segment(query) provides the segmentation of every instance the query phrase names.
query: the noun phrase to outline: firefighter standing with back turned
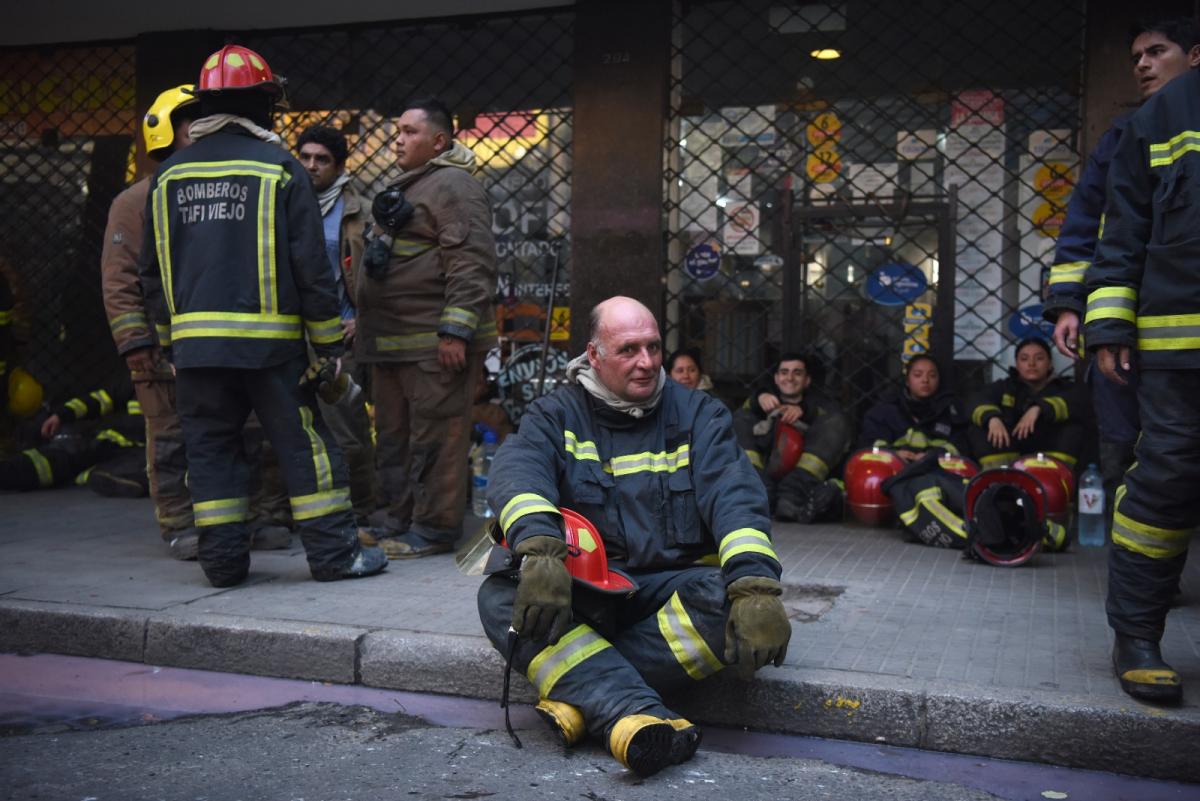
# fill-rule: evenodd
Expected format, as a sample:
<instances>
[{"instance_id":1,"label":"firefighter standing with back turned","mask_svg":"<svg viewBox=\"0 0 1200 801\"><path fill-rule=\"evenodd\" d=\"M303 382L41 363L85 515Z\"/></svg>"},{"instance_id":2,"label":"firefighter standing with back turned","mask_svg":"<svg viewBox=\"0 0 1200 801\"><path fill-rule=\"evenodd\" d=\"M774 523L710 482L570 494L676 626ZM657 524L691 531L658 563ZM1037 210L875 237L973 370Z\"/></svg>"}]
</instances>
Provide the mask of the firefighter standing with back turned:
<instances>
[{"instance_id":1,"label":"firefighter standing with back turned","mask_svg":"<svg viewBox=\"0 0 1200 801\"><path fill-rule=\"evenodd\" d=\"M1115 494L1106 614L1115 634L1113 665L1123 689L1137 699L1173 703L1183 698L1181 676L1164 661L1160 645L1170 604L1186 559L1189 541L1200 517L1195 495L1200 479L1200 326L1200 155L1200 72L1193 68L1154 94L1130 119L1110 166L1104 231L1086 278L1088 292L1084 337L1105 376L1121 385L1136 369L1142 432L1135 447L1135 461Z\"/></svg>"},{"instance_id":2,"label":"firefighter standing with back turned","mask_svg":"<svg viewBox=\"0 0 1200 801\"><path fill-rule=\"evenodd\" d=\"M211 55L203 65L196 90L202 115L189 129L194 144L165 160L152 179L140 273L160 343L172 353L177 373L178 408L186 441L195 522L200 531L199 562L212 585L235 586L248 575L250 536L247 528L249 467L240 444L248 413L255 410L281 461L293 513L314 579L326 581L378 574L387 564L381 549L360 546L350 502L345 463L317 408L313 384L332 380L342 338L338 303L325 249L319 208L307 173L270 130L274 107L283 89L260 54L232 44ZM319 359L309 368L304 334Z\"/></svg>"}]
</instances>

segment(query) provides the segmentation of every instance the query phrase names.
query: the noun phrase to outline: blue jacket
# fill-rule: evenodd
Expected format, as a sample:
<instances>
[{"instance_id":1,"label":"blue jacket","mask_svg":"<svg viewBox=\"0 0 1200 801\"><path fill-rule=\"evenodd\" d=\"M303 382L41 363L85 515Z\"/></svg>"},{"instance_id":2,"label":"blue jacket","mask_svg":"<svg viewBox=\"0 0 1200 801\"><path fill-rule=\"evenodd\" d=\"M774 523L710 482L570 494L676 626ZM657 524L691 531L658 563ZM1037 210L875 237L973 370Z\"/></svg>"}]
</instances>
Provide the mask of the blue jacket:
<instances>
[{"instance_id":1,"label":"blue jacket","mask_svg":"<svg viewBox=\"0 0 1200 801\"><path fill-rule=\"evenodd\" d=\"M770 541L768 502L763 484L737 444L729 411L717 399L667 380L658 408L639 419L610 409L578 385L570 385L536 401L523 415L518 433L508 436L496 455L490 473L488 498L510 547L533 535L562 536L560 505L588 517L600 530L609 561L631 572L719 563L726 583L747 575L778 578L782 571Z\"/></svg>"},{"instance_id":2,"label":"blue jacket","mask_svg":"<svg viewBox=\"0 0 1200 801\"><path fill-rule=\"evenodd\" d=\"M1108 172L1121 136L1128 123L1129 114L1116 119L1103 135L1089 156L1084 171L1071 196L1065 220L1056 243L1054 262L1050 272L1048 293L1043 312L1044 318L1053 322L1063 310L1073 311L1082 317L1086 301L1085 275L1093 259L1103 226Z\"/></svg>"}]
</instances>

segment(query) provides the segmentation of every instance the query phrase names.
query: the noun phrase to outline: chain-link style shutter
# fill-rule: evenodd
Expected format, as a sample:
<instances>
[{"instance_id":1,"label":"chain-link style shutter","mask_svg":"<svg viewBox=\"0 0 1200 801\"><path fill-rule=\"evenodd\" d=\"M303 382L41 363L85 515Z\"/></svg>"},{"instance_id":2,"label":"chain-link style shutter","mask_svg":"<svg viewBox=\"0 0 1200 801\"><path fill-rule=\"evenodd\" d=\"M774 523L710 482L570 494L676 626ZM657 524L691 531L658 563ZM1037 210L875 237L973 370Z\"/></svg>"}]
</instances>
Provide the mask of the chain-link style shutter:
<instances>
[{"instance_id":1,"label":"chain-link style shutter","mask_svg":"<svg viewBox=\"0 0 1200 801\"><path fill-rule=\"evenodd\" d=\"M909 3L790 3L773 0L680 3L674 27L672 93L665 158L665 189L669 252L666 266L668 347L699 346L720 395L739 403L752 383L765 377L781 351L805 350L823 363L825 388L859 419L869 402L898 381L904 361L930 348L955 364L960 389L999 377L1012 362L1012 342L1039 330L1041 294L1056 237L1079 166L1074 146L1079 125L1084 16L1082 2L925 0Z\"/></svg>"}]
</instances>

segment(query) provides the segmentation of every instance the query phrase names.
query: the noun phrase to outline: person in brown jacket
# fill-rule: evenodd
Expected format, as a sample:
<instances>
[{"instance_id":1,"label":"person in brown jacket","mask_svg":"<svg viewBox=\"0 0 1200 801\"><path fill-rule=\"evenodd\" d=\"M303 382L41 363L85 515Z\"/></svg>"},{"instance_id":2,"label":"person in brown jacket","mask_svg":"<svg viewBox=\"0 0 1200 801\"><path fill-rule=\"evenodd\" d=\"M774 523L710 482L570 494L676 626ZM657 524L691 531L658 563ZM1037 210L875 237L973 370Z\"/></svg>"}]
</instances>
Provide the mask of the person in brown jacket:
<instances>
[{"instance_id":1,"label":"person in brown jacket","mask_svg":"<svg viewBox=\"0 0 1200 801\"><path fill-rule=\"evenodd\" d=\"M356 358L372 367L380 477L390 499L393 534L381 542L390 558L414 558L450 551L460 532L465 513L471 409L484 355L496 342L493 297L497 278L491 209L485 189L472 175L475 155L455 139L449 110L433 98L409 102L399 120L394 149L401 176L375 199L372 208L375 221L356 289L357 315Z\"/></svg>"},{"instance_id":2,"label":"person in brown jacket","mask_svg":"<svg viewBox=\"0 0 1200 801\"><path fill-rule=\"evenodd\" d=\"M139 282L137 261L142 247L149 178L144 178L117 195L110 208L101 258L102 294L111 331L119 353L125 358L146 425L146 444L149 484L161 533L173 557L188 560L197 558L198 533L193 524L192 499L185 480L187 466L182 431L175 409L175 380L169 364L159 355L156 340L147 318L142 290ZM187 128L199 112L189 84L166 90L158 96L143 119L143 134L147 155L158 162L191 143Z\"/></svg>"}]
</instances>

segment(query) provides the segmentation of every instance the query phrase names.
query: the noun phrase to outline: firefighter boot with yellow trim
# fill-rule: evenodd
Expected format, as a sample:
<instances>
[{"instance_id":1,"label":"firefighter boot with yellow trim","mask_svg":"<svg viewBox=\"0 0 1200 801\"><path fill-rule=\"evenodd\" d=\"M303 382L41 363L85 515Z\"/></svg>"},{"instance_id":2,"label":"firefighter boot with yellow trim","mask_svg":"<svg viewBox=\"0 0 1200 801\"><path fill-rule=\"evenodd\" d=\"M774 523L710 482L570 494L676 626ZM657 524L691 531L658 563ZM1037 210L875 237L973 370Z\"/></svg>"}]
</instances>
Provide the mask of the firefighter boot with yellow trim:
<instances>
[{"instance_id":1,"label":"firefighter boot with yellow trim","mask_svg":"<svg viewBox=\"0 0 1200 801\"><path fill-rule=\"evenodd\" d=\"M587 733L585 722L581 712L576 706L563 702L542 698L534 709L560 736L564 747L570 747L578 743Z\"/></svg>"},{"instance_id":2,"label":"firefighter boot with yellow trim","mask_svg":"<svg viewBox=\"0 0 1200 801\"><path fill-rule=\"evenodd\" d=\"M1132 697L1149 702L1172 704L1180 702L1182 695L1182 683L1179 674L1163 660L1159 643L1118 633L1115 639L1113 654L1114 669L1123 690Z\"/></svg>"},{"instance_id":3,"label":"firefighter boot with yellow trim","mask_svg":"<svg viewBox=\"0 0 1200 801\"><path fill-rule=\"evenodd\" d=\"M683 719L666 719L644 714L634 714L619 719L609 734L609 750L620 763L641 777L650 776L671 765L680 764L690 759L697 749L701 739L701 733L693 724Z\"/></svg>"}]
</instances>

